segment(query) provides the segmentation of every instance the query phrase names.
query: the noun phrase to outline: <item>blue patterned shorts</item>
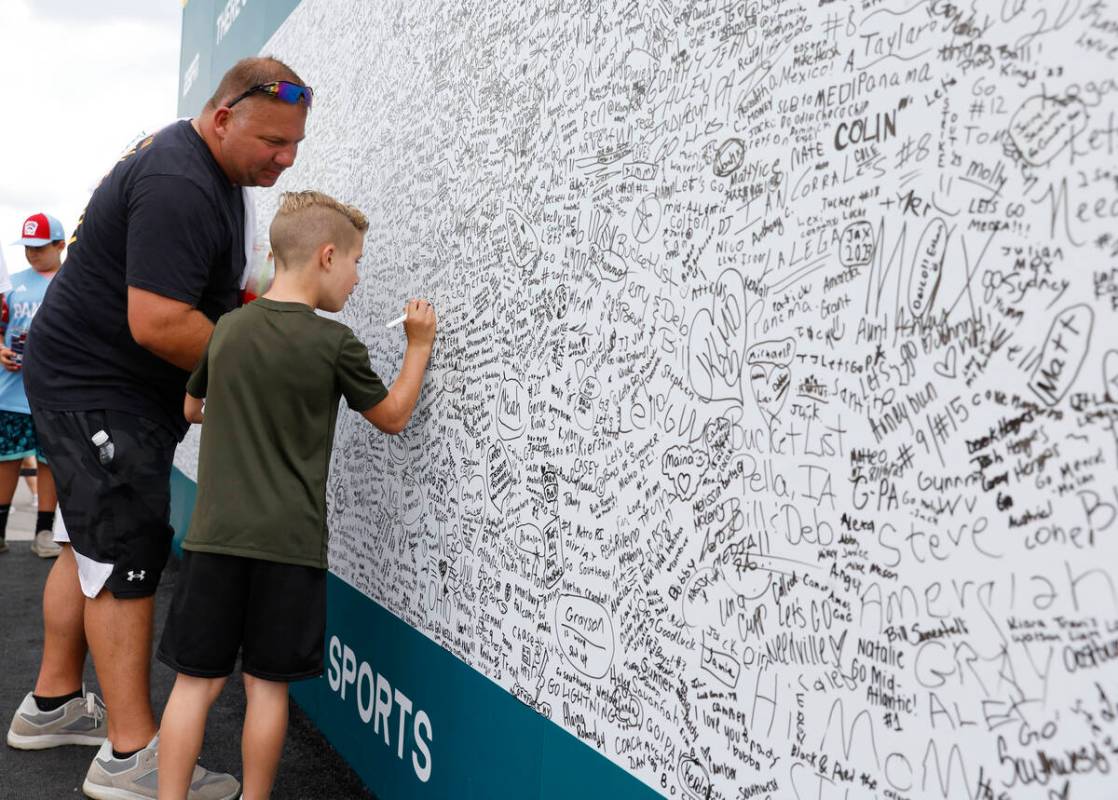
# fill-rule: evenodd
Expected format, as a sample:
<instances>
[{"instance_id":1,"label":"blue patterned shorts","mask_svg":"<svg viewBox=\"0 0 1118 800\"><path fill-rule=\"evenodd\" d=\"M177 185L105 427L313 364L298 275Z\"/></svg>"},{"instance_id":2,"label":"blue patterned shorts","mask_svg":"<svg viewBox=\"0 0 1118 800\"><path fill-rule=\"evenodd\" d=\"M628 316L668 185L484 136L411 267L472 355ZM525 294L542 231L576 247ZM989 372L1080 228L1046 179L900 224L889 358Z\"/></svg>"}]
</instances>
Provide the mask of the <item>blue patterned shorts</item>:
<instances>
[{"instance_id":1,"label":"blue patterned shorts","mask_svg":"<svg viewBox=\"0 0 1118 800\"><path fill-rule=\"evenodd\" d=\"M37 438L32 416L28 414L0 410L0 461L20 460L27 456L35 455L41 462L46 463L41 451L38 446Z\"/></svg>"}]
</instances>

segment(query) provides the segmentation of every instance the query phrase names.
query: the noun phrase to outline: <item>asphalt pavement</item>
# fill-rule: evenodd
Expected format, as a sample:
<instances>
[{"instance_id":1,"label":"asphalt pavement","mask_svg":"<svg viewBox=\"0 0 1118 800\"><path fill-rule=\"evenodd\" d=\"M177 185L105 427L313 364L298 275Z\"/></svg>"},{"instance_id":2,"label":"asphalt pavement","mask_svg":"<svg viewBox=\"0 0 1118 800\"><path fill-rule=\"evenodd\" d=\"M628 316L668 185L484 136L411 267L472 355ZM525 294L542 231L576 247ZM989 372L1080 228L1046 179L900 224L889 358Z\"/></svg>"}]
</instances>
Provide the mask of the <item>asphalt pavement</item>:
<instances>
[{"instance_id":1,"label":"asphalt pavement","mask_svg":"<svg viewBox=\"0 0 1118 800\"><path fill-rule=\"evenodd\" d=\"M43 643L41 593L52 561L39 558L29 551L35 520L30 493L21 479L8 524L9 551L0 555L0 724L3 734L23 696L33 687ZM293 702L287 737L272 798L276 800L344 800L375 797ZM55 800L84 797L80 787L97 748L70 746L41 751L18 751L0 743L0 800ZM241 777L240 735L245 699L240 674L233 674L211 712L200 760L207 768ZM174 672L156 660L152 669L152 698L157 715L161 713L174 682ZM177 563L172 556L156 597L156 642L161 632L177 573ZM87 688L100 694L91 660L86 662L85 679Z\"/></svg>"}]
</instances>

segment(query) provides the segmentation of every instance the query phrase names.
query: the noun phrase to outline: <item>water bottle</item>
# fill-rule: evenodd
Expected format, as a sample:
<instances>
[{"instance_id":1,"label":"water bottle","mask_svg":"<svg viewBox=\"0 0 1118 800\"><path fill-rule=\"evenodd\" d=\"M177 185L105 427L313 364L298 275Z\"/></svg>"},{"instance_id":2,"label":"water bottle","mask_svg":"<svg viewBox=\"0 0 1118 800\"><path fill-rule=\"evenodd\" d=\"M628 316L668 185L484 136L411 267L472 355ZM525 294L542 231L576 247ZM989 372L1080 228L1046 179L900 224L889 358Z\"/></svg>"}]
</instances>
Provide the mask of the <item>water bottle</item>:
<instances>
[{"instance_id":1,"label":"water bottle","mask_svg":"<svg viewBox=\"0 0 1118 800\"><path fill-rule=\"evenodd\" d=\"M98 430L91 438L92 442L98 450L98 457L101 464L106 465L112 461L114 454L114 446L107 432L103 430Z\"/></svg>"},{"instance_id":2,"label":"water bottle","mask_svg":"<svg viewBox=\"0 0 1118 800\"><path fill-rule=\"evenodd\" d=\"M25 330L19 332L17 336L14 332L11 341L11 348L13 352L12 361L21 367L25 345L27 340L27 333Z\"/></svg>"}]
</instances>

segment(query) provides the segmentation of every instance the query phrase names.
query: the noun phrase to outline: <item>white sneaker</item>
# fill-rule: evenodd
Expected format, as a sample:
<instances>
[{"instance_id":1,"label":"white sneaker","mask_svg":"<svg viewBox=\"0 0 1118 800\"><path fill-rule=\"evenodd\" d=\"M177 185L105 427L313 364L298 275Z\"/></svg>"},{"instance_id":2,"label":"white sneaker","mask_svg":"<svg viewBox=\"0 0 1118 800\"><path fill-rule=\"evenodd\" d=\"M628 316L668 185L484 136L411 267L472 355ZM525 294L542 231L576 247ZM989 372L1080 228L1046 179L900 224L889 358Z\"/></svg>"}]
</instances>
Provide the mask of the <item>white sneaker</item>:
<instances>
[{"instance_id":1,"label":"white sneaker","mask_svg":"<svg viewBox=\"0 0 1118 800\"><path fill-rule=\"evenodd\" d=\"M61 553L61 546L57 543L53 541L53 532L48 529L43 529L36 533L31 544L31 551L36 555L42 558L55 558Z\"/></svg>"},{"instance_id":2,"label":"white sneaker","mask_svg":"<svg viewBox=\"0 0 1118 800\"><path fill-rule=\"evenodd\" d=\"M40 750L65 745L100 745L106 740L107 726L105 706L99 697L91 692L86 692L83 697L72 699L57 709L44 712L39 710L32 693L27 694L14 715L7 734L7 744L14 748L28 750Z\"/></svg>"},{"instance_id":3,"label":"white sneaker","mask_svg":"<svg viewBox=\"0 0 1118 800\"><path fill-rule=\"evenodd\" d=\"M82 788L86 796L95 800L152 800L158 797L158 734L145 748L124 759L118 759L113 756L111 743L106 739L90 766ZM196 764L188 794L189 800L233 800L240 795L240 783L230 775L212 772Z\"/></svg>"}]
</instances>

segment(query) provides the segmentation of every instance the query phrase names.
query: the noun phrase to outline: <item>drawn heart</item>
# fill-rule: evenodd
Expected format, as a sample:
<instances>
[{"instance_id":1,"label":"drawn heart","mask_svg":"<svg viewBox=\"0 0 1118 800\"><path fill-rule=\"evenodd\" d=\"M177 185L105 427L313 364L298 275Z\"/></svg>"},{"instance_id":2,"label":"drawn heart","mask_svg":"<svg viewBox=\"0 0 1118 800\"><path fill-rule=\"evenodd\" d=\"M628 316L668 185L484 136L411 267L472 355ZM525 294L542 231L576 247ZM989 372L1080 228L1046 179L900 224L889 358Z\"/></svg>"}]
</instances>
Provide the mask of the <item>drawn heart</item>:
<instances>
[{"instance_id":1,"label":"drawn heart","mask_svg":"<svg viewBox=\"0 0 1118 800\"><path fill-rule=\"evenodd\" d=\"M681 445L669 448L664 454L661 461L661 468L664 475L672 482L678 498L686 501L693 497L705 472L709 465L709 458L704 452Z\"/></svg>"},{"instance_id":2,"label":"drawn heart","mask_svg":"<svg viewBox=\"0 0 1118 800\"><path fill-rule=\"evenodd\" d=\"M692 321L688 342L688 375L692 388L701 399L711 401L744 399L742 385L744 355L746 348L746 312L747 308L744 279L735 269L727 269L719 277L713 287L711 308L698 311Z\"/></svg>"},{"instance_id":3,"label":"drawn heart","mask_svg":"<svg viewBox=\"0 0 1118 800\"><path fill-rule=\"evenodd\" d=\"M751 366L750 371L750 385L755 399L762 412L768 416L771 421L775 420L787 400L791 377L789 368L785 366L765 363L759 363Z\"/></svg>"},{"instance_id":4,"label":"drawn heart","mask_svg":"<svg viewBox=\"0 0 1118 800\"><path fill-rule=\"evenodd\" d=\"M1107 399L1111 402L1118 402L1118 350L1110 350L1105 354L1103 362L1103 377L1104 389Z\"/></svg>"},{"instance_id":5,"label":"drawn heart","mask_svg":"<svg viewBox=\"0 0 1118 800\"><path fill-rule=\"evenodd\" d=\"M525 267L534 261L540 254L539 238L532 226L520 211L514 208L507 208L506 213L506 231L509 248L513 262L519 267Z\"/></svg>"},{"instance_id":6,"label":"drawn heart","mask_svg":"<svg viewBox=\"0 0 1118 800\"><path fill-rule=\"evenodd\" d=\"M935 362L934 367L935 371L944 378L953 379L957 376L957 353L955 347L951 346L948 351L943 362Z\"/></svg>"}]
</instances>

